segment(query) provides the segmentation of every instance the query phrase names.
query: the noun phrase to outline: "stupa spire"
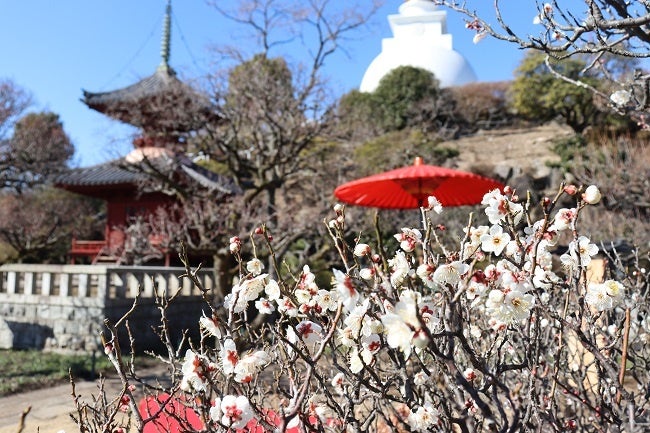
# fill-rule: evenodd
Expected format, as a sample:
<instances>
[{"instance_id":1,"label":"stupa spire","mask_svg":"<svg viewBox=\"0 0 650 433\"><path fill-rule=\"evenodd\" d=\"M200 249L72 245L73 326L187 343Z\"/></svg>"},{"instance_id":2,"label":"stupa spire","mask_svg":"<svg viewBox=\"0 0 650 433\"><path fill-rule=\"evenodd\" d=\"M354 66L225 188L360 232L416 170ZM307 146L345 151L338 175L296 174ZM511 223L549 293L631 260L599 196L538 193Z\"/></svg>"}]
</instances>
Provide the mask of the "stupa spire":
<instances>
[{"instance_id":1,"label":"stupa spire","mask_svg":"<svg viewBox=\"0 0 650 433\"><path fill-rule=\"evenodd\" d=\"M164 21L162 37L161 44L161 63L158 69L163 69L171 72L171 69L169 65L170 54L171 36L171 0L167 0L166 11Z\"/></svg>"}]
</instances>

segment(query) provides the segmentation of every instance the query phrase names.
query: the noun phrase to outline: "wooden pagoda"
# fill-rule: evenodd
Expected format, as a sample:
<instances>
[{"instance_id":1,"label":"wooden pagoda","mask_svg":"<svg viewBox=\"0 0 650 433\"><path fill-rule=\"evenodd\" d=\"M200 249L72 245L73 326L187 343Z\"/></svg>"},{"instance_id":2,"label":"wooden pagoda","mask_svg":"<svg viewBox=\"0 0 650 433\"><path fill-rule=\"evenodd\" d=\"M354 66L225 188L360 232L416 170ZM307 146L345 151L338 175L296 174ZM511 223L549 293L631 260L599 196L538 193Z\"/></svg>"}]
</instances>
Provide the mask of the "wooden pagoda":
<instances>
[{"instance_id":1,"label":"wooden pagoda","mask_svg":"<svg viewBox=\"0 0 650 433\"><path fill-rule=\"evenodd\" d=\"M174 181L189 184L196 184L215 192L217 196L237 193L237 189L232 180L216 174L197 165L186 156L183 136L188 132L197 130L211 115L209 100L178 79L174 70L169 66L171 6L168 0L164 24L161 54L162 60L155 73L127 87L108 92L94 93L83 90L83 101L88 107L117 120L137 127L142 132L133 142L135 149L126 157L90 167L74 169L56 179L55 183L59 188L106 201L107 213L104 241L91 241L74 239L69 253L71 261L98 262L119 262L127 237L126 229L135 218L145 218L161 207L167 207L175 203L175 197L158 191L144 192L138 187L150 177L146 170L141 169L143 164L157 172L163 171L174 177ZM165 265L169 264L169 251L163 251ZM161 239L148 239L154 248Z\"/></svg>"}]
</instances>

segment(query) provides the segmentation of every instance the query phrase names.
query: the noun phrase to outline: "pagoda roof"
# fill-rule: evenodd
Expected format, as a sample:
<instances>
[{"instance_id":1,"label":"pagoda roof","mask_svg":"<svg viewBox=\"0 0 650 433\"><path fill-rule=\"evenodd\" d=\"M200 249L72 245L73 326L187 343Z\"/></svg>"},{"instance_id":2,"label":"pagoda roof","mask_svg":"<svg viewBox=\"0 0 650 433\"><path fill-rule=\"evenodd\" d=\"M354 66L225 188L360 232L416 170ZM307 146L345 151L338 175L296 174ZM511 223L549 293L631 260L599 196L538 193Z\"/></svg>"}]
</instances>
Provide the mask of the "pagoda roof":
<instances>
[{"instance_id":1,"label":"pagoda roof","mask_svg":"<svg viewBox=\"0 0 650 433\"><path fill-rule=\"evenodd\" d=\"M133 190L141 183L152 178L147 168L163 172L172 168L175 173L190 179L205 188L226 195L240 194L241 190L232 179L201 167L185 155L177 155L171 156L167 154L153 158L143 158L134 163L131 154L126 157L88 167L72 169L54 179L54 184L58 187L85 195L100 197L104 196L106 192L117 190ZM145 160L145 165L139 164Z\"/></svg>"},{"instance_id":2,"label":"pagoda roof","mask_svg":"<svg viewBox=\"0 0 650 433\"><path fill-rule=\"evenodd\" d=\"M151 75L129 86L116 90L96 93L83 90L83 96L82 100L88 107L113 118L150 132L165 133L184 132L199 128L203 122L212 116L211 104L208 98L180 80L173 69L164 63Z\"/></svg>"}]
</instances>

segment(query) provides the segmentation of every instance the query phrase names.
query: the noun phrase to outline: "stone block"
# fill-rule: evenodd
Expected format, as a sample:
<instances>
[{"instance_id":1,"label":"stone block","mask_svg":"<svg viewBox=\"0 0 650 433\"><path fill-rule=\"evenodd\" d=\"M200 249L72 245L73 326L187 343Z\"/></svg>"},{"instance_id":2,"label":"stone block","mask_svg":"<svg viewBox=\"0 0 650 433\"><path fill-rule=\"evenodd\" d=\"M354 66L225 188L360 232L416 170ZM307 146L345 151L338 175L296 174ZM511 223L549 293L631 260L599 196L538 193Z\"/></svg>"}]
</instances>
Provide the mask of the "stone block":
<instances>
[{"instance_id":1,"label":"stone block","mask_svg":"<svg viewBox=\"0 0 650 433\"><path fill-rule=\"evenodd\" d=\"M0 349L13 349L14 343L14 333L9 327L6 321L0 318Z\"/></svg>"}]
</instances>

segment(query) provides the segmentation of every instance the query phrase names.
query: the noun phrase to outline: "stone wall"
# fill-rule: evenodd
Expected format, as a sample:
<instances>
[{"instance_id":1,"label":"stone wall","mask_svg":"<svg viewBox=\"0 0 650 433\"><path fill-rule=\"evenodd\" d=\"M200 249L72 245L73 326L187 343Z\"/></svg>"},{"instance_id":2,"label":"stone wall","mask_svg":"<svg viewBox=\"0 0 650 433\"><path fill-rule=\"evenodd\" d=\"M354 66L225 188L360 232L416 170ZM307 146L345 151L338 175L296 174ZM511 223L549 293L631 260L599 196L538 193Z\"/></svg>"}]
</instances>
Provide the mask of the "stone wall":
<instances>
[{"instance_id":1,"label":"stone wall","mask_svg":"<svg viewBox=\"0 0 650 433\"><path fill-rule=\"evenodd\" d=\"M173 339L179 340L184 330L189 329L191 334L197 334L198 319L206 306L198 289L187 279L178 280L185 270L180 268L148 267L123 267L72 265L27 265L13 264L0 266L0 348L30 348L56 350L87 351L96 350L100 344L100 333L104 328L104 318L114 323L130 309L137 294L141 292L137 308L129 320L129 325L137 344L137 351L154 349L161 344L153 329L160 325L160 313L155 296L181 292L170 306L167 312ZM205 287L213 289L212 270L201 270L200 276ZM120 335L121 345L129 344L125 329Z\"/></svg>"}]
</instances>

